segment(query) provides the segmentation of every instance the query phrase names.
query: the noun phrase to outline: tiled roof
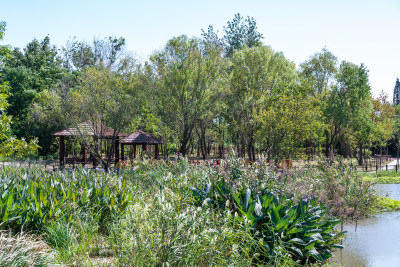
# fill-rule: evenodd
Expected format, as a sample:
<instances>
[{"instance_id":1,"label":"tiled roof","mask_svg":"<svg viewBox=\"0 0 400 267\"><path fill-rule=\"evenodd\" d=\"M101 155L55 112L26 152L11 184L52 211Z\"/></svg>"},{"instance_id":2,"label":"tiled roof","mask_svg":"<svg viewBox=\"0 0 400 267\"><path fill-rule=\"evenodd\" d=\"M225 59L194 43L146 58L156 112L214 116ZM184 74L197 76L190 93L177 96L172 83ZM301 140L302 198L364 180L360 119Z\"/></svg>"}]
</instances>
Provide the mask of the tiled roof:
<instances>
[{"instance_id":1,"label":"tiled roof","mask_svg":"<svg viewBox=\"0 0 400 267\"><path fill-rule=\"evenodd\" d=\"M149 134L143 131L139 130L135 132L126 137L120 141L120 143L125 144L159 144L163 143L163 142L155 138Z\"/></svg>"},{"instance_id":2,"label":"tiled roof","mask_svg":"<svg viewBox=\"0 0 400 267\"><path fill-rule=\"evenodd\" d=\"M52 135L57 137L64 136L80 136L79 131L84 135L89 136L108 137L112 137L114 133L113 129L106 126L101 127L100 124L90 124L86 122L79 124L78 127L72 127L55 133ZM118 133L118 137L125 137L126 135L122 133Z\"/></svg>"}]
</instances>

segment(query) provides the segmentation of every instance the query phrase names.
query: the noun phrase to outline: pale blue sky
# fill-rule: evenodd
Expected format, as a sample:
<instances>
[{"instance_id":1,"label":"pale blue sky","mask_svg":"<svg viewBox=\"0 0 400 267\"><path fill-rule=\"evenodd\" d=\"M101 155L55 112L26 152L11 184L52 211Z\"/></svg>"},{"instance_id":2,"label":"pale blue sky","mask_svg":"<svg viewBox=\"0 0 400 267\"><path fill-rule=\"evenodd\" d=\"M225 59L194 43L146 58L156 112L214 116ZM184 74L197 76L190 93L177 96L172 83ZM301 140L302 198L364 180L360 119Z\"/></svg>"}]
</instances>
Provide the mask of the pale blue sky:
<instances>
[{"instance_id":1,"label":"pale blue sky","mask_svg":"<svg viewBox=\"0 0 400 267\"><path fill-rule=\"evenodd\" d=\"M70 38L75 36L80 40L90 41L95 37L104 37L112 35L126 38L128 49L144 60L155 50L162 48L169 38L179 35L200 36L202 29L207 29L208 25L212 25L222 34L222 27L238 13L255 18L260 32L264 35L264 43L271 46L274 50L283 52L287 58L295 62L297 66L325 46L341 60L365 64L370 71L370 83L375 97L383 90L388 93L391 101L396 77L400 76L400 0L339 0L333 1L315 0L311 1L303 0L260 1L255 0L239 1L234 0L226 1L211 0L195 1L172 0L168 1L80 0L61 1L51 0L4 0L0 5L0 20L7 21L7 30L2 44L9 44L19 47L23 47L34 38L42 39L49 34L52 43L60 47Z\"/></svg>"}]
</instances>

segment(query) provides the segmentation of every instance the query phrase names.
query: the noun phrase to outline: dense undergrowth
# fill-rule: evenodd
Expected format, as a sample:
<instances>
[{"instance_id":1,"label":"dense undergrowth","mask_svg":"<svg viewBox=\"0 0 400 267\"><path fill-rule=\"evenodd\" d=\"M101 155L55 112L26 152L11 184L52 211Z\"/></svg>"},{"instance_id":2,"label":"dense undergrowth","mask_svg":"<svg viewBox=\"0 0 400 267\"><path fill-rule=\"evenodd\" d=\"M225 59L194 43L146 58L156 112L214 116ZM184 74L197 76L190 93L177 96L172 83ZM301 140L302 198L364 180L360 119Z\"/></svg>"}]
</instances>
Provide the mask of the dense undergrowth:
<instances>
[{"instance_id":1,"label":"dense undergrowth","mask_svg":"<svg viewBox=\"0 0 400 267\"><path fill-rule=\"evenodd\" d=\"M117 173L108 174L82 169L66 172L47 173L37 169L5 168L1 170L1 184L0 191L2 228L9 230L17 237L19 233L28 231L31 242L45 242L46 246L38 246L37 251L41 251L45 258L39 258L36 264L30 262L19 266L39 266L46 262L74 265L158 266L176 265L207 266L217 265L246 266L260 265L293 266L324 262L339 243L342 236L335 227L343 219L357 219L368 214L375 199L369 183L363 181L352 168L340 162L322 162L317 166L290 173L274 172L261 157L257 164L248 167L243 160L231 158L215 168L204 164L198 166L190 165L185 160L169 163L154 161L138 161ZM0 265L4 265L1 258Z\"/></svg>"}]
</instances>

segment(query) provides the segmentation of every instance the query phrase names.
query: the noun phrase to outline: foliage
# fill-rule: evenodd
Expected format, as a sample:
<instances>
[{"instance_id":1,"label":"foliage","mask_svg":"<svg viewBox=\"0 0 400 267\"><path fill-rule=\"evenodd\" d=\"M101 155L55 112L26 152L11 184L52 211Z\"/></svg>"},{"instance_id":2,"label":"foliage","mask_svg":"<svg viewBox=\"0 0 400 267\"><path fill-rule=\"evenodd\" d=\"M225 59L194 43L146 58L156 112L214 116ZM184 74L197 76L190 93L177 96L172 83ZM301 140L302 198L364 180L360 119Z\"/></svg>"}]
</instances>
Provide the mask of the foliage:
<instances>
[{"instance_id":1,"label":"foliage","mask_svg":"<svg viewBox=\"0 0 400 267\"><path fill-rule=\"evenodd\" d=\"M60 86L50 92L46 91L38 100L32 108L31 112L39 119L51 126L55 117L65 125L78 129L78 133L75 137L78 142L86 145L90 153L103 167L107 171L109 170L111 158L114 154L115 144L118 137L127 127L135 116L141 105L140 100L136 98L137 92L137 83L136 76L129 73L124 74L112 72L110 69L94 68L87 68L78 76L71 75L65 78ZM111 132L108 137L110 142L104 139L106 131ZM88 126L93 134L87 136ZM43 111L48 111L50 115L43 115ZM100 149L106 146L106 151ZM115 131L109 131L110 128Z\"/></svg>"},{"instance_id":2,"label":"foliage","mask_svg":"<svg viewBox=\"0 0 400 267\"><path fill-rule=\"evenodd\" d=\"M333 55L330 51L325 48L321 50L323 52L316 53L308 60L304 62L300 65L300 73L304 87L309 88L314 96L329 91L332 84L334 80L334 76L337 72L337 57Z\"/></svg>"},{"instance_id":3,"label":"foliage","mask_svg":"<svg viewBox=\"0 0 400 267\"><path fill-rule=\"evenodd\" d=\"M19 138L24 138L28 140L38 138L40 148L38 152L43 155L47 153L51 146L52 132L46 131L47 129L41 124L36 121L29 120L28 109L32 102L45 90L49 90L60 82L65 73L61 67L61 63L57 55L57 51L56 47L51 45L49 36L40 41L35 39L28 43L24 49L15 48L10 51L10 55L5 62L5 67L2 71L3 75L0 80L7 82L9 86L8 93L9 93L7 113L12 116L13 123L11 126L12 133Z\"/></svg>"},{"instance_id":4,"label":"foliage","mask_svg":"<svg viewBox=\"0 0 400 267\"><path fill-rule=\"evenodd\" d=\"M102 39L95 38L91 44L83 41L79 41L74 38L68 41L65 47L62 48L63 66L69 70L73 70L82 71L86 68L94 67L98 66L102 68L117 70L122 70L124 63L125 39L121 37L118 38L112 36Z\"/></svg>"},{"instance_id":5,"label":"foliage","mask_svg":"<svg viewBox=\"0 0 400 267\"><path fill-rule=\"evenodd\" d=\"M256 137L264 147L268 148L273 156L278 159L291 158L298 157L301 147L311 140L317 142L321 142L323 133L325 126L322 119L322 112L320 108L320 103L318 99L303 93L300 88L288 88L282 92L273 92L267 101L265 109L262 110L257 118L261 123L260 129L256 132Z\"/></svg>"},{"instance_id":6,"label":"foliage","mask_svg":"<svg viewBox=\"0 0 400 267\"><path fill-rule=\"evenodd\" d=\"M378 196L375 203L373 205L373 210L376 212L386 212L399 211L400 209L400 201L392 199L385 197Z\"/></svg>"},{"instance_id":7,"label":"foliage","mask_svg":"<svg viewBox=\"0 0 400 267\"><path fill-rule=\"evenodd\" d=\"M4 168L1 171L1 194L0 198L1 216L2 227L9 227L16 230L22 227L32 229L42 229L56 220L62 219L67 222L71 221L74 214L81 210L88 212L93 216L98 216L104 231L105 222L114 215L123 213L130 201L131 195L127 188L123 178L117 178L111 179L83 169L75 171L71 174L65 173L57 173L49 174L39 170Z\"/></svg>"},{"instance_id":8,"label":"foliage","mask_svg":"<svg viewBox=\"0 0 400 267\"><path fill-rule=\"evenodd\" d=\"M0 72L0 156L7 156L14 155L20 157L32 154L38 149L37 141L33 139L29 143L22 139L17 139L12 136L11 133L12 118L7 114L7 109L10 105L7 101L9 97L9 87L6 81L1 80L2 76ZM0 66L3 70L3 60L9 58L9 51L7 47L0 46ZM4 33L5 28L5 24L3 21L0 25L0 40L2 40Z\"/></svg>"},{"instance_id":9,"label":"foliage","mask_svg":"<svg viewBox=\"0 0 400 267\"><path fill-rule=\"evenodd\" d=\"M163 50L152 55L151 60L154 67L155 74L159 78L155 85L157 91L153 92L157 98L157 111L170 130L173 130L178 140L179 151L184 157L191 140L193 130L198 120L202 118L204 113L208 112L212 107L211 97L221 74L221 58L214 52L212 47L203 47L198 39L181 36L169 40L166 46Z\"/></svg>"},{"instance_id":10,"label":"foliage","mask_svg":"<svg viewBox=\"0 0 400 267\"><path fill-rule=\"evenodd\" d=\"M225 54L227 57L231 57L234 51L243 49L247 47L250 48L262 45L263 35L257 31L257 27L255 19L248 16L245 20L238 12L232 21L228 21L226 26L224 26L224 30L225 34L222 39L219 38L217 33L214 31L213 26L209 25L207 32L202 29L202 35L206 43L220 47L221 47L225 50Z\"/></svg>"},{"instance_id":11,"label":"foliage","mask_svg":"<svg viewBox=\"0 0 400 267\"><path fill-rule=\"evenodd\" d=\"M262 255L258 260L263 263L272 261L283 247L286 254L290 254L293 260L303 264L311 262L322 262L331 257L331 250L335 247L340 247L338 243L343 233L336 234L334 228L341 220L328 219L325 209L318 204L317 200L307 200L301 199L296 202L294 199L273 191L274 187L262 183L258 185L255 181L246 188L240 186L241 182L245 178L241 176L239 165L234 163L229 181L215 178L208 183L203 190L192 187L195 203L200 206L207 207L214 207L220 210L228 210L232 212L240 212L242 216L239 220L243 220L250 225L251 233L262 245L257 252Z\"/></svg>"},{"instance_id":12,"label":"foliage","mask_svg":"<svg viewBox=\"0 0 400 267\"><path fill-rule=\"evenodd\" d=\"M336 82L326 100L326 105L324 109L324 114L328 128L325 132L326 136L326 156L328 156L331 148L337 144L338 140L341 135L347 135L352 131L357 132L356 138L362 141L366 139L371 130L372 124L370 120L370 116L372 112L371 99L371 89L368 80L368 70L362 63L360 66L344 61L340 65L336 78Z\"/></svg>"},{"instance_id":13,"label":"foliage","mask_svg":"<svg viewBox=\"0 0 400 267\"><path fill-rule=\"evenodd\" d=\"M226 97L226 101L229 108L226 115L232 132L236 133L236 138L240 140L242 146L240 155L243 157L246 149L250 160L255 160L254 150L255 138L255 134L260 128L263 121L259 121L262 112L268 109L269 100L275 95L283 91L295 81L296 75L293 63L287 60L282 53L275 53L270 47L261 46L237 51L233 54L232 61L230 86L229 91ZM263 132L261 136L265 136Z\"/></svg>"},{"instance_id":14,"label":"foliage","mask_svg":"<svg viewBox=\"0 0 400 267\"><path fill-rule=\"evenodd\" d=\"M285 247L292 256L295 261L304 264L311 262L323 262L332 256L331 251L334 248L342 248L339 244L340 238L344 233L335 233L334 227L341 222L340 220L328 219L324 218L325 214L325 210L314 201L305 200L299 201L296 205L292 200L287 199L283 196L276 196L271 193L266 193L257 195L247 192L234 196L240 211L250 223L258 239L263 243L267 256L275 256L276 252L276 247Z\"/></svg>"},{"instance_id":15,"label":"foliage","mask_svg":"<svg viewBox=\"0 0 400 267\"><path fill-rule=\"evenodd\" d=\"M400 182L400 176L395 172L394 171L395 175L387 176L385 176L389 174L385 174L379 173L377 175L365 176L362 178L366 181L379 184L399 184Z\"/></svg>"}]
</instances>

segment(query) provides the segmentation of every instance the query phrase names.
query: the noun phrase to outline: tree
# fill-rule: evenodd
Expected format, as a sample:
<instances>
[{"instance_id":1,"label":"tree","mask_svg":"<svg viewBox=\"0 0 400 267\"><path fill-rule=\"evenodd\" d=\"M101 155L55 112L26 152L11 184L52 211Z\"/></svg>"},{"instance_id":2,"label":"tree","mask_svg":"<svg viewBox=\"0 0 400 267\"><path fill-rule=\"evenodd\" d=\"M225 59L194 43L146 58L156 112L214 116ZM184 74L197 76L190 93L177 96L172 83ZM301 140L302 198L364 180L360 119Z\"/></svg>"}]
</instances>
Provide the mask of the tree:
<instances>
[{"instance_id":1,"label":"tree","mask_svg":"<svg viewBox=\"0 0 400 267\"><path fill-rule=\"evenodd\" d=\"M140 109L140 100L136 96L136 84L137 82L135 74L123 74L112 72L111 70L102 68L86 68L79 77L67 76L60 85L60 86L49 91L44 92L43 97L39 98L35 104L32 113L38 115L37 119L41 119L50 123L55 119L63 120L63 124L75 127L78 131L77 142L85 145L95 160L101 164L105 171L109 170L112 157L115 151L115 144L119 134L129 127L131 121ZM113 129L111 138L107 141L105 138L105 133L110 132L109 128ZM52 115L47 117L43 117L43 111L47 112ZM95 137L86 135L89 130Z\"/></svg>"},{"instance_id":2,"label":"tree","mask_svg":"<svg viewBox=\"0 0 400 267\"><path fill-rule=\"evenodd\" d=\"M250 48L263 45L262 44L263 35L257 31L257 27L255 19L251 17L247 17L245 20L238 12L232 21L228 21L226 26L224 26L224 30L225 34L222 39L219 38L217 33L214 31L213 26L210 25L206 31L202 30L202 35L205 42L212 44L218 47L223 47L225 51L226 57L231 57L234 50L240 50L246 47Z\"/></svg>"},{"instance_id":3,"label":"tree","mask_svg":"<svg viewBox=\"0 0 400 267\"><path fill-rule=\"evenodd\" d=\"M213 53L212 50L207 50L207 56L200 40L193 38L189 38L183 35L169 40L165 48L161 51L154 54L151 58L156 83L154 95L158 100L157 105L158 109L158 113L162 120L175 134L178 140L180 153L185 156L190 143L194 127L210 102L211 91L217 81L221 71L220 64L221 59L217 53Z\"/></svg>"},{"instance_id":4,"label":"tree","mask_svg":"<svg viewBox=\"0 0 400 267\"><path fill-rule=\"evenodd\" d=\"M23 139L17 139L11 136L11 128L12 118L8 116L6 110L9 105L7 101L8 93L10 89L7 82L1 82L0 85L0 156L7 156L14 155L19 157L29 155L34 153L37 149L36 140L32 140L29 144ZM0 46L0 67L3 68L3 60L8 58L10 52L8 47L4 46ZM0 40L2 40L4 35L5 27L6 26L5 22L0 22Z\"/></svg>"},{"instance_id":5,"label":"tree","mask_svg":"<svg viewBox=\"0 0 400 267\"><path fill-rule=\"evenodd\" d=\"M388 95L382 91L377 99L372 100L372 105L370 119L372 120L372 124L370 138L371 142L381 148L386 145L388 140L392 139L396 131L398 126L395 120L395 109L388 100Z\"/></svg>"},{"instance_id":6,"label":"tree","mask_svg":"<svg viewBox=\"0 0 400 267\"><path fill-rule=\"evenodd\" d=\"M250 161L255 159L254 145L255 143L255 135L261 125L259 118L260 114L266 107L266 102L274 90L279 91L283 88L296 81L296 76L295 65L284 57L282 53L275 53L270 47L261 46L234 51L231 61L231 79L229 92L226 101L229 108L227 116L231 131L241 143L241 156L245 156L246 147Z\"/></svg>"},{"instance_id":7,"label":"tree","mask_svg":"<svg viewBox=\"0 0 400 267\"><path fill-rule=\"evenodd\" d=\"M397 77L394 89L393 98L393 105L400 105L400 82L398 78Z\"/></svg>"},{"instance_id":8,"label":"tree","mask_svg":"<svg viewBox=\"0 0 400 267\"><path fill-rule=\"evenodd\" d=\"M334 81L335 75L337 72L337 58L331 52L324 48L321 53L316 53L307 61L303 62L300 66L300 73L302 80L303 86L310 88L311 93L315 96L324 92L327 92Z\"/></svg>"},{"instance_id":9,"label":"tree","mask_svg":"<svg viewBox=\"0 0 400 267\"><path fill-rule=\"evenodd\" d=\"M94 39L92 43L81 41L77 41L75 38L67 42L66 46L62 48L63 62L65 67L70 70L84 71L84 68L98 66L114 70L114 71L121 70L124 64L124 60L125 44L125 39L121 37L117 38L112 36L102 39Z\"/></svg>"},{"instance_id":10,"label":"tree","mask_svg":"<svg viewBox=\"0 0 400 267\"><path fill-rule=\"evenodd\" d=\"M305 145L318 143L322 138L324 126L322 119L322 111L318 99L312 96L308 96L304 89L296 84L278 91L273 91L270 96L266 101L265 108L260 113L259 118L261 126L257 133L257 138L262 142L263 146L267 148L275 158L279 159L292 157L297 153L302 154L301 148Z\"/></svg>"},{"instance_id":11,"label":"tree","mask_svg":"<svg viewBox=\"0 0 400 267\"><path fill-rule=\"evenodd\" d=\"M369 85L367 68L362 64L359 66L355 64L343 61L340 66L336 78L336 82L330 93L326 98L326 105L324 108L324 114L328 128L325 132L326 138L325 152L327 157L329 156L329 152L337 143L339 137L345 130L350 131L363 132L370 131L365 128L370 112L371 90ZM359 140L366 140L362 138Z\"/></svg>"},{"instance_id":12,"label":"tree","mask_svg":"<svg viewBox=\"0 0 400 267\"><path fill-rule=\"evenodd\" d=\"M41 125L29 120L28 111L31 104L38 97L42 91L47 90L57 85L61 80L65 73L61 66L61 62L58 57L56 47L51 45L49 37L45 37L42 41L34 40L27 44L27 45L22 51L16 47L10 52L10 56L5 61L5 66L2 71L3 75L1 80L7 82L10 87L10 95L8 99L9 105L7 109L7 113L13 116L12 132L19 138L25 138L29 140L33 138L39 137L40 153L44 155L48 153L52 143L51 133L51 129L41 128Z\"/></svg>"}]
</instances>

